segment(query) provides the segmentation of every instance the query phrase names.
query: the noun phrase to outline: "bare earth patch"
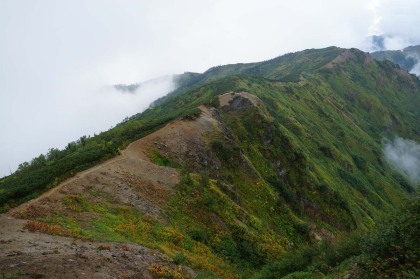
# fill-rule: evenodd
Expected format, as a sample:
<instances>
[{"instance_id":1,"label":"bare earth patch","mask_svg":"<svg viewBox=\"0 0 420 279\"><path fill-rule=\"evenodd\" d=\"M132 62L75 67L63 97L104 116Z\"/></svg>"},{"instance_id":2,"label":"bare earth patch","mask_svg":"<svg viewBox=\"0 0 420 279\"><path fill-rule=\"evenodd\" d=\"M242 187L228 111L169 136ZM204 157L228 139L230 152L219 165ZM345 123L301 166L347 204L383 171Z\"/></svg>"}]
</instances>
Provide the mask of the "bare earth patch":
<instances>
[{"instance_id":1,"label":"bare earth patch","mask_svg":"<svg viewBox=\"0 0 420 279\"><path fill-rule=\"evenodd\" d=\"M230 102L232 102L235 97L240 97L244 98L248 100L255 106L259 106L263 105L263 102L256 96L246 92L235 92L237 93L230 92L232 93L227 93L219 96L220 107L222 107L229 106Z\"/></svg>"},{"instance_id":2,"label":"bare earth patch","mask_svg":"<svg viewBox=\"0 0 420 279\"><path fill-rule=\"evenodd\" d=\"M151 265L156 264L166 265L170 264L168 258L161 253L141 246L124 243L108 243L84 241L67 237L54 236L41 233L33 233L22 229L26 221L1 214L0 219L1 226L0 233L0 275L9 276L4 278L152 278L149 269Z\"/></svg>"}]
</instances>

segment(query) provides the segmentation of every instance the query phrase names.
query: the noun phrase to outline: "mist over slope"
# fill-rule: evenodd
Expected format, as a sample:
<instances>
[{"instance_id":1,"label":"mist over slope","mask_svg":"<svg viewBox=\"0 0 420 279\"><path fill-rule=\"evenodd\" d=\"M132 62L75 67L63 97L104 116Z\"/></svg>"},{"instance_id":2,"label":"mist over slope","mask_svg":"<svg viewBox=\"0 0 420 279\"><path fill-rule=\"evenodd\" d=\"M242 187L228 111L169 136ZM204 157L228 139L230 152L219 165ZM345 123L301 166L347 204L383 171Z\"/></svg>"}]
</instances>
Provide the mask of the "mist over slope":
<instances>
[{"instance_id":1,"label":"mist over slope","mask_svg":"<svg viewBox=\"0 0 420 279\"><path fill-rule=\"evenodd\" d=\"M387 60L391 61L396 64L400 65L401 67L409 72L418 76L420 75L420 45L415 46L410 46L405 48L401 50L384 50L371 53L374 58L381 61Z\"/></svg>"},{"instance_id":2,"label":"mist over slope","mask_svg":"<svg viewBox=\"0 0 420 279\"><path fill-rule=\"evenodd\" d=\"M64 148L69 141L76 140L82 136L91 136L107 130L114 126L125 118L145 110L154 100L167 94L175 89L175 84L171 75L143 83L141 88L137 88L130 94L122 94L112 86L106 86L102 83L89 81L87 86L77 86L75 82L67 84L66 89L57 92L57 97L49 99L47 103L39 104L38 100L30 101L19 100L19 107L35 115L28 125L23 125L29 121L25 115L16 114L14 107L3 103L1 112L3 119L7 120L2 123L2 129L12 132L6 137L0 138L0 154L4 159L0 161L0 177L7 175L17 170L20 163L48 151L49 148ZM27 144L29 138L32 144Z\"/></svg>"},{"instance_id":3,"label":"mist over slope","mask_svg":"<svg viewBox=\"0 0 420 279\"><path fill-rule=\"evenodd\" d=\"M411 140L407 140L399 137L395 137L392 141L386 141L384 144L384 151L385 157L390 164L397 169L398 169L406 175L415 183L420 183L420 144L416 142Z\"/></svg>"}]
</instances>

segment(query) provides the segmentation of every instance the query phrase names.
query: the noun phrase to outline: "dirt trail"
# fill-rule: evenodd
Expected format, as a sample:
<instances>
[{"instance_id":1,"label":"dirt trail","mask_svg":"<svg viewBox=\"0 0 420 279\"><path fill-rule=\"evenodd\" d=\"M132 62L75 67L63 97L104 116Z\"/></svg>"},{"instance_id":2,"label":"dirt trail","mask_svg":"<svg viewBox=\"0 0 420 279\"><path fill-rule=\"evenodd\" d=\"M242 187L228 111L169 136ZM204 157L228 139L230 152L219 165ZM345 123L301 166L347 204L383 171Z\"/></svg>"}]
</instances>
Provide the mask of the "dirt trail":
<instances>
[{"instance_id":1,"label":"dirt trail","mask_svg":"<svg viewBox=\"0 0 420 279\"><path fill-rule=\"evenodd\" d=\"M79 173L39 196L9 211L8 214L15 217L20 212L33 205L41 205L47 200L55 202L60 201L65 195L83 193L94 188L112 195L116 200L126 204L135 203L137 199L141 199L143 203L148 203L148 207L153 207L153 204L164 204L163 197L168 195L171 190L179 181L179 176L177 171L173 169L159 166L152 163L148 157L153 147L149 140L154 138L153 134L131 143L120 155ZM151 209L145 214L157 215L156 210Z\"/></svg>"},{"instance_id":2,"label":"dirt trail","mask_svg":"<svg viewBox=\"0 0 420 279\"><path fill-rule=\"evenodd\" d=\"M110 243L84 241L72 238L30 232L24 229L27 220L12 217L30 206L46 206L50 208L57 206L65 195L82 193L90 187L96 187L113 194L119 200L123 202L138 200L139 205L151 214L159 215L159 210L154 212L153 204L148 201L146 192L142 200L137 199L140 193L134 193L129 184L133 181L133 177L138 177L138 183L147 185L151 189L165 188L156 181L165 181L167 187L171 187L178 183L178 175L176 171L154 165L146 156L148 150L141 148L142 144L137 144L134 151L131 144L118 156L80 173L69 179L38 197L9 211L5 214L0 214L0 278L134 278L152 278L149 271L150 265L158 263L169 264L169 259L161 253L141 246L132 244ZM115 191L119 184L126 190ZM48 200L48 205L44 203Z\"/></svg>"},{"instance_id":3,"label":"dirt trail","mask_svg":"<svg viewBox=\"0 0 420 279\"><path fill-rule=\"evenodd\" d=\"M105 167L110 164L123 160L124 160L124 156L118 156L116 157L111 159L97 165L96 166L81 172L80 172L74 176L64 181L55 187L49 190L38 197L31 200L17 207L11 209L8 213L9 215L13 215L24 208L39 202L41 200L54 195L60 190L67 185L89 174L99 170Z\"/></svg>"},{"instance_id":4,"label":"dirt trail","mask_svg":"<svg viewBox=\"0 0 420 279\"><path fill-rule=\"evenodd\" d=\"M27 220L15 218L32 206L48 211L59 209L65 212L66 208L63 204L63 198L69 195L84 194L94 190L103 192L115 199L115 203L137 208L144 213L165 221L162 209L171 196L175 185L179 183L180 177L178 170L153 164L148 157L154 149L165 155L169 155L178 162L205 167L209 160L214 160L209 155L202 158L196 154L208 154L204 135L219 130L217 122L207 108L201 106L202 116L194 121L174 120L156 132L132 143L116 157L78 174L38 197L9 211L5 214L0 214L0 278L7 276L11 278L151 278L149 271L150 266L155 263L171 264L167 256L159 252L135 244L93 242L58 236L30 232L24 229Z\"/></svg>"}]
</instances>

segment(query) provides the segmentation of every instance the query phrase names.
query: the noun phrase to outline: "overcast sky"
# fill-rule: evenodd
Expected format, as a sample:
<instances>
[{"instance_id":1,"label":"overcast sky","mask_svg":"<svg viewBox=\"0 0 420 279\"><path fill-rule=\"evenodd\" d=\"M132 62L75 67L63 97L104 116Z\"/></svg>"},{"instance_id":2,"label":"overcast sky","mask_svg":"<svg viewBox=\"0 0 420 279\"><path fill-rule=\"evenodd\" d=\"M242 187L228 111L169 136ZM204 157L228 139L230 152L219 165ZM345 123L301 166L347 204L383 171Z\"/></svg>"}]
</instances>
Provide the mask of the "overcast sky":
<instances>
[{"instance_id":1,"label":"overcast sky","mask_svg":"<svg viewBox=\"0 0 420 279\"><path fill-rule=\"evenodd\" d=\"M223 64L266 60L288 52L334 45L342 47L357 47L367 51L370 47L366 38L371 35L387 34L386 44L388 48L397 49L420 42L420 0L354 0L348 1L330 0L256 1L240 0L236 1L182 0L119 1L37 0L0 0L0 177L16 169L18 164L46 152L52 147L60 148L84 135L92 135L108 129L126 117L144 110L150 102L172 90L174 85L168 77L143 89L135 95L120 94L107 86L117 83L133 83L185 71L203 72L210 67Z\"/></svg>"}]
</instances>

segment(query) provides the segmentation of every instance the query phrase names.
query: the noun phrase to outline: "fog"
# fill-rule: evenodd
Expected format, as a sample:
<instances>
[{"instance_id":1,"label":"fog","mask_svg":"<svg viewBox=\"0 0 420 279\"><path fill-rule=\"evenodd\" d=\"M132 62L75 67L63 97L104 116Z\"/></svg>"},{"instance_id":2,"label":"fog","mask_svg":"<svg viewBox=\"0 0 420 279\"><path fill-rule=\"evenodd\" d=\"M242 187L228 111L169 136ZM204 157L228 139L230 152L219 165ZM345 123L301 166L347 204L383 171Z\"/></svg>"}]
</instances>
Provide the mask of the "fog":
<instances>
[{"instance_id":1,"label":"fog","mask_svg":"<svg viewBox=\"0 0 420 279\"><path fill-rule=\"evenodd\" d=\"M416 60L416 64L411 68L410 73L414 74L418 76L420 76L420 57L416 55L417 56L411 56L414 60L415 62Z\"/></svg>"},{"instance_id":2,"label":"fog","mask_svg":"<svg viewBox=\"0 0 420 279\"><path fill-rule=\"evenodd\" d=\"M414 141L405 139L399 137L395 137L392 141L386 141L383 146L384 150L384 154L386 159L394 168L398 170L409 178L412 182L416 183L420 183L420 144Z\"/></svg>"},{"instance_id":3,"label":"fog","mask_svg":"<svg viewBox=\"0 0 420 279\"><path fill-rule=\"evenodd\" d=\"M3 174L14 171L19 163L30 161L33 157L46 152L50 148L64 148L68 142L76 140L84 135L94 135L107 130L127 117L143 111L157 98L164 96L176 87L172 76L166 76L143 84L135 91L129 94L118 91L112 85L91 87L87 86L77 86L70 84L60 91L60 97L47 100L38 100L34 97L29 97L27 101L20 99L21 104L16 104L20 110L26 110L26 117L9 118L1 127L11 132L16 136L12 141L6 136L0 137L0 143L2 147L2 170ZM9 110L10 115L14 114L15 107L3 107L4 110ZM29 110L36 115L28 115Z\"/></svg>"},{"instance_id":4,"label":"fog","mask_svg":"<svg viewBox=\"0 0 420 279\"><path fill-rule=\"evenodd\" d=\"M364 0L342 1L327 0L321 1L302 0L286 1L264 0L258 2L249 0L209 0L197 1L185 0L173 1L165 0L147 1L81 0L43 1L21 0L1 0L0 8L0 177L16 169L18 164L48 151L50 147L60 148L83 135L91 135L107 129L121 121L127 116L140 112L153 100L171 91L174 85L170 78L141 89L133 95L121 93L112 89L113 84L137 83L158 77L181 73L185 71L202 72L213 66L231 63L263 61L291 51L331 46L354 47L369 50L372 46L367 36L385 34L387 48L403 47L420 43L420 34L417 29L420 24L420 1L408 0Z\"/></svg>"},{"instance_id":5,"label":"fog","mask_svg":"<svg viewBox=\"0 0 420 279\"><path fill-rule=\"evenodd\" d=\"M383 46L385 50L400 50L408 46L420 44L420 34L417 27L420 23L420 1L416 0L403 0L399 1L389 0L372 0L367 2L372 13L371 16L372 20L369 29L369 35L383 35L384 37ZM374 50L369 43L364 45L366 50Z\"/></svg>"}]
</instances>

